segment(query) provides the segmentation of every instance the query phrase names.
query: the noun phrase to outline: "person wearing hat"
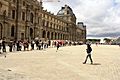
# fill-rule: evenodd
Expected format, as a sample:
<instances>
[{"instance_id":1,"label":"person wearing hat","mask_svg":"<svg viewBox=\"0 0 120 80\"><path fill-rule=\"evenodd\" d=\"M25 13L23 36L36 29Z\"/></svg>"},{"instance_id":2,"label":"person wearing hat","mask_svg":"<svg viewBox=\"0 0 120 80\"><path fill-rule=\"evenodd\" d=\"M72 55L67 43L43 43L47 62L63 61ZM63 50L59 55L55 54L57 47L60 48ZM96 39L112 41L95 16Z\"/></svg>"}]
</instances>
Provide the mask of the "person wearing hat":
<instances>
[{"instance_id":1,"label":"person wearing hat","mask_svg":"<svg viewBox=\"0 0 120 80\"><path fill-rule=\"evenodd\" d=\"M90 58L91 64L93 64L93 61L91 57L91 53L92 49L90 44L87 44L87 50L86 48L87 55L85 61L84 60L83 64L86 64L88 57Z\"/></svg>"}]
</instances>

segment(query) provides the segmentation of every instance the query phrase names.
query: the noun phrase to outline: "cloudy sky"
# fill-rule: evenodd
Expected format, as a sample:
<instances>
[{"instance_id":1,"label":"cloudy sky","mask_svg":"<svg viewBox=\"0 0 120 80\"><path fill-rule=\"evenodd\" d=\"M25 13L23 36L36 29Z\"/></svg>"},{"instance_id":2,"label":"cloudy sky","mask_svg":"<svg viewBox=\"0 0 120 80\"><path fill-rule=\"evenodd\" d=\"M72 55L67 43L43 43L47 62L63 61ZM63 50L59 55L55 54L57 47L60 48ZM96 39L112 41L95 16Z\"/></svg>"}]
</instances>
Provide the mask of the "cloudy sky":
<instances>
[{"instance_id":1,"label":"cloudy sky","mask_svg":"<svg viewBox=\"0 0 120 80\"><path fill-rule=\"evenodd\" d=\"M57 13L61 8L63 6L66 4L70 6L73 10L73 11L77 18L77 22L84 22L84 23L87 27L87 37L120 37L120 0L60 0L60 2L58 2L55 0L50 0L55 2L47 2L47 0L43 0L43 5L44 9L48 9L46 10L53 12L51 13L57 14Z\"/></svg>"}]
</instances>

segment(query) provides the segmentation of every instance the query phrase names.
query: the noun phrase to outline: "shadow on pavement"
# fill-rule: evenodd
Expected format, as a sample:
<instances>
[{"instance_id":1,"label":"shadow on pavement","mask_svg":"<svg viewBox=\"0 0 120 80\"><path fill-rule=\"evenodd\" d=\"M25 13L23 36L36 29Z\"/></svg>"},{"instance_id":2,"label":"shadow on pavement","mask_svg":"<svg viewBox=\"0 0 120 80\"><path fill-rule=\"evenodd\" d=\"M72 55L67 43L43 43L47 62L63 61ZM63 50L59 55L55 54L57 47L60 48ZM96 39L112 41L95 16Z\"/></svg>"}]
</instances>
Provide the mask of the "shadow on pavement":
<instances>
[{"instance_id":1,"label":"shadow on pavement","mask_svg":"<svg viewBox=\"0 0 120 80\"><path fill-rule=\"evenodd\" d=\"M6 58L7 53L0 53L0 57L4 57L3 56Z\"/></svg>"},{"instance_id":2,"label":"shadow on pavement","mask_svg":"<svg viewBox=\"0 0 120 80\"><path fill-rule=\"evenodd\" d=\"M99 63L92 63L94 64L90 64L93 65L102 65Z\"/></svg>"}]
</instances>

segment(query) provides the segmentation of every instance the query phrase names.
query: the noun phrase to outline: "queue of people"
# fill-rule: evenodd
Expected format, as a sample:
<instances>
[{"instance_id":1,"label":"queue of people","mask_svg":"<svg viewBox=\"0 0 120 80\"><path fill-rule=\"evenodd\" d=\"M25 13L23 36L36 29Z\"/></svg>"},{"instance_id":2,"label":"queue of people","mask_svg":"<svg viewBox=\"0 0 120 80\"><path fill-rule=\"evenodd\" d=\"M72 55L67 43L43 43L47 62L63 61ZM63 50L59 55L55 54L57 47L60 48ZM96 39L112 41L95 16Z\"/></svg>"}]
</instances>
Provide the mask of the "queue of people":
<instances>
[{"instance_id":1,"label":"queue of people","mask_svg":"<svg viewBox=\"0 0 120 80\"><path fill-rule=\"evenodd\" d=\"M8 42L7 43L5 39L1 40L3 39L0 39L0 53L2 53L6 52L6 48L8 45L9 49L9 52L18 51L27 51L36 50L34 49L38 50L42 50L48 48L50 46L52 45L50 44L55 44L54 45L54 47L57 47L59 45L57 44L62 45L60 41L59 44L56 40L56 42L54 41L51 43L51 41L50 40L46 41L48 40L44 41L40 40L30 40L32 41L26 40L19 40L17 41L11 40Z\"/></svg>"},{"instance_id":2,"label":"queue of people","mask_svg":"<svg viewBox=\"0 0 120 80\"><path fill-rule=\"evenodd\" d=\"M18 51L29 51L37 49L35 50L41 50L45 49L49 47L56 47L58 51L59 47L69 45L67 46L75 45L71 42L64 41L60 40L62 41L58 40L43 40L45 41L41 40L37 39L38 40L33 40L29 41L28 39L15 41L15 40L6 41L5 39L0 39L0 53L2 53L6 52L6 47L9 47L9 52Z\"/></svg>"},{"instance_id":3,"label":"queue of people","mask_svg":"<svg viewBox=\"0 0 120 80\"><path fill-rule=\"evenodd\" d=\"M3 41L1 38L0 41L0 53L4 52L2 53L6 52L6 48L8 45L9 49L9 52L18 51L25 51L34 50L36 45L37 50L41 50L49 47L47 46L49 45L47 41L44 41L44 42L40 40L35 40L37 41L33 40L29 41L27 40L23 40L15 41L11 40L8 42L6 42L4 38Z\"/></svg>"}]
</instances>

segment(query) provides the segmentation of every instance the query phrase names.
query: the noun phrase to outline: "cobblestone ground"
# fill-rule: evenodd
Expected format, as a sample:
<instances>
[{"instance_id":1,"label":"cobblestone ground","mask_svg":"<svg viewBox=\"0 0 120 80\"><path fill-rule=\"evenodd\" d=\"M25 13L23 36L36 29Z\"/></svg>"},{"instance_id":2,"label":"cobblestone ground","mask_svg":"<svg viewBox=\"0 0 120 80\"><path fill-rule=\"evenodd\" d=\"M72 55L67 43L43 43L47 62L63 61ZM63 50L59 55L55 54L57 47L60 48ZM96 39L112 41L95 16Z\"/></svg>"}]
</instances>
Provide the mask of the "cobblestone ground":
<instances>
[{"instance_id":1,"label":"cobblestone ground","mask_svg":"<svg viewBox=\"0 0 120 80\"><path fill-rule=\"evenodd\" d=\"M36 50L32 51L26 51L18 52L6 53L7 57L5 58L4 59L4 55L0 55L0 80L120 80L120 48L119 46L107 45L101 45L95 46L97 45L92 45L93 51L92 57L94 62L95 63L91 65L89 59L88 60L87 64L82 64L86 56L86 51L85 53L86 47L86 45L82 45L80 46L73 46L61 47L56 53L56 48L51 48L44 50L40 51Z\"/></svg>"}]
</instances>

